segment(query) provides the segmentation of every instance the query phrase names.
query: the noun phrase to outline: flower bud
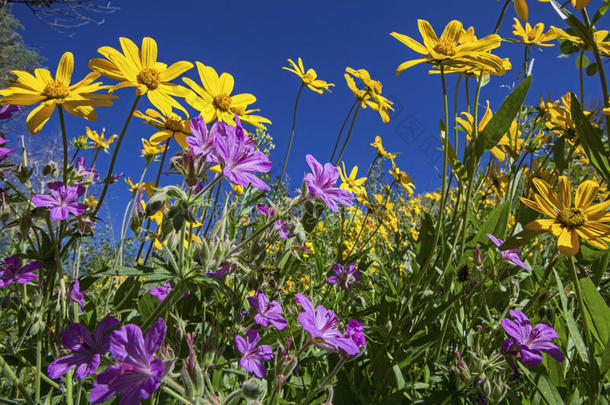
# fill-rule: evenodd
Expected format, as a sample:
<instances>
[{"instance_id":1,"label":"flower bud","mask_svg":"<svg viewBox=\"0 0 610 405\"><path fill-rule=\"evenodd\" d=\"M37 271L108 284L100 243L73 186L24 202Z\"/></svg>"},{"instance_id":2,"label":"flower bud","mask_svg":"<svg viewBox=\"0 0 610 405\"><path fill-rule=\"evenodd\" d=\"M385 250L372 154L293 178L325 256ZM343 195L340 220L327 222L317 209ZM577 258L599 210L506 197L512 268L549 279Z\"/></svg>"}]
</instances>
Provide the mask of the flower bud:
<instances>
[{"instance_id":1,"label":"flower bud","mask_svg":"<svg viewBox=\"0 0 610 405\"><path fill-rule=\"evenodd\" d=\"M249 400L258 400L263 398L265 394L267 389L267 385L266 380L262 379L251 378L243 384L241 386L241 392L244 397Z\"/></svg>"}]
</instances>

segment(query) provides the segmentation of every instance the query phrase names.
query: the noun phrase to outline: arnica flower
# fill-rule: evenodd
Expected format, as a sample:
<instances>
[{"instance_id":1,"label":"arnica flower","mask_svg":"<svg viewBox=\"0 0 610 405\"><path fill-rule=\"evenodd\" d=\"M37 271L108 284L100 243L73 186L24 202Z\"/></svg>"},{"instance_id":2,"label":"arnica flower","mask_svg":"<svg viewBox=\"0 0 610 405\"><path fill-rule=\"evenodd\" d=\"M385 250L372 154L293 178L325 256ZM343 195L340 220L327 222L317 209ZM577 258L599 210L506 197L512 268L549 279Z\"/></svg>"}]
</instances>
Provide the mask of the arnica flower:
<instances>
[{"instance_id":1,"label":"arnica flower","mask_svg":"<svg viewBox=\"0 0 610 405\"><path fill-rule=\"evenodd\" d=\"M216 158L214 157L215 147L215 132L208 132L208 130L203 117L199 116L190 120L190 129L193 136L186 137L186 142L189 148L197 157L204 156L208 162L215 162Z\"/></svg>"},{"instance_id":2,"label":"arnica flower","mask_svg":"<svg viewBox=\"0 0 610 405\"><path fill-rule=\"evenodd\" d=\"M366 182L367 178L365 177L356 180L356 178L358 171L358 166L354 166L348 177L347 172L345 167L345 163L342 161L342 165L339 169L339 173L342 181L340 188L346 190L355 194L361 196L366 200L366 189L362 185Z\"/></svg>"},{"instance_id":3,"label":"arnica flower","mask_svg":"<svg viewBox=\"0 0 610 405\"><path fill-rule=\"evenodd\" d=\"M489 71L496 71L504 69L502 59L488 52L500 46L501 42L501 37L495 34L489 35L481 39L460 43L460 39L464 30L461 22L454 20L447 25L439 39L428 21L419 19L418 26L423 40L422 44L403 34L392 32L392 36L411 49L425 56L421 58L404 62L397 67L396 74L398 75L408 68L424 62L437 66L442 63L455 67L468 66Z\"/></svg>"},{"instance_id":4,"label":"arnica flower","mask_svg":"<svg viewBox=\"0 0 610 405\"><path fill-rule=\"evenodd\" d=\"M311 68L305 71L302 60L299 56L298 60L298 64L289 58L288 61L291 64L292 68L286 67L281 68L294 73L300 78L303 85L306 86L313 91L322 94L324 90L330 91L329 87L335 85L332 83L328 83L325 81L317 79L317 74L315 70Z\"/></svg>"},{"instance_id":5,"label":"arnica flower","mask_svg":"<svg viewBox=\"0 0 610 405\"><path fill-rule=\"evenodd\" d=\"M189 90L170 81L192 68L192 63L185 61L179 61L169 66L157 61L157 45L154 39L147 37L143 38L140 50L130 39L121 37L120 42L123 53L109 46L102 47L97 50L105 58L94 58L89 61L89 67L100 74L121 82L112 87L112 91L125 87L135 87L137 96L147 95L149 100L156 108L165 113L170 114L173 107L187 112L172 96L186 97Z\"/></svg>"},{"instance_id":6,"label":"arnica flower","mask_svg":"<svg viewBox=\"0 0 610 405\"><path fill-rule=\"evenodd\" d=\"M18 105L13 105L9 104L0 107L0 120L4 120L12 118L13 114L21 110L21 107Z\"/></svg>"},{"instance_id":7,"label":"arnica flower","mask_svg":"<svg viewBox=\"0 0 610 405\"><path fill-rule=\"evenodd\" d=\"M246 187L251 184L252 186L262 190L270 190L269 186L256 176L254 172L268 172L271 168L271 163L267 156L262 152L257 150L255 145L246 134L237 116L235 116L235 126L227 124L223 122L217 122L212 129L214 133L216 155L224 176L232 183Z\"/></svg>"},{"instance_id":8,"label":"arnica flower","mask_svg":"<svg viewBox=\"0 0 610 405\"><path fill-rule=\"evenodd\" d=\"M134 116L143 119L149 125L155 127L158 131L151 136L149 140L150 144L159 144L173 137L183 149L187 149L188 146L185 140L186 136L190 134L190 123L188 113L186 113L186 120L171 110L166 114L161 113L153 109L147 109L144 113L137 111L134 112Z\"/></svg>"},{"instance_id":9,"label":"arnica flower","mask_svg":"<svg viewBox=\"0 0 610 405\"><path fill-rule=\"evenodd\" d=\"M514 379L519 378L519 373L513 356L519 357L524 364L530 367L534 367L540 363L543 359L541 351L549 354L557 361L562 362L564 358L559 348L554 344L550 343L551 340L558 337L556 331L550 326L544 323L538 323L532 328L530 321L524 313L518 310L510 310L509 313L513 320L506 318L502 319L501 323L505 331L510 337L505 340L502 347L502 351L511 355L508 360L514 372Z\"/></svg>"},{"instance_id":10,"label":"arnica flower","mask_svg":"<svg viewBox=\"0 0 610 405\"><path fill-rule=\"evenodd\" d=\"M379 156L383 158L387 158L392 159L396 157L398 153L391 153L387 152L382 143L382 140L380 136L376 136L374 142L369 145L373 146L375 148L378 155Z\"/></svg>"},{"instance_id":11,"label":"arnica flower","mask_svg":"<svg viewBox=\"0 0 610 405\"><path fill-rule=\"evenodd\" d=\"M70 276L73 282L68 291L67 296L69 302L73 302L79 304L80 308L84 313L84 297L83 292L80 291L80 284L78 278L74 276Z\"/></svg>"},{"instance_id":12,"label":"arnica flower","mask_svg":"<svg viewBox=\"0 0 610 405\"><path fill-rule=\"evenodd\" d=\"M536 231L547 231L557 238L557 247L563 255L570 257L575 255L579 250L579 237L583 238L588 243L601 249L607 249L606 241L610 240L610 226L603 222L610 222L610 212L605 211L610 205L610 199L595 205L591 205L597 195L599 188L599 184L592 180L586 180L578 186L573 207L571 201L571 189L568 178L560 175L559 179L560 197L553 191L550 185L541 179L535 178L532 181L539 194L534 194L534 201L521 197L521 201L530 208L550 217L552 219L538 219L527 224L525 229Z\"/></svg>"},{"instance_id":13,"label":"arnica flower","mask_svg":"<svg viewBox=\"0 0 610 405\"><path fill-rule=\"evenodd\" d=\"M334 187L339 176L339 169L330 163L326 163L323 167L311 154L306 154L306 160L312 172L305 175L304 180L308 188L310 199L319 199L323 202L333 211L338 211L338 204L347 205L352 205L353 199L353 195L349 191Z\"/></svg>"},{"instance_id":14,"label":"arnica flower","mask_svg":"<svg viewBox=\"0 0 610 405\"><path fill-rule=\"evenodd\" d=\"M158 286L153 288L149 291L149 294L155 297L160 301L162 301L168 296L172 289L172 288L171 284L167 281L165 282L164 282L162 286Z\"/></svg>"},{"instance_id":15,"label":"arnica flower","mask_svg":"<svg viewBox=\"0 0 610 405\"><path fill-rule=\"evenodd\" d=\"M93 81L99 77L98 73L90 72L82 81L70 86L74 63L73 53L67 52L61 57L54 79L47 69L35 69L35 76L23 71L12 71L11 73L17 76L17 82L4 89L0 90L1 104L31 105L41 103L31 111L26 119L26 124L30 133L37 134L41 130L52 114L56 105L63 107L68 113L94 122L98 118L93 107L113 105L110 100L113 96L102 94L92 94L97 91L108 87Z\"/></svg>"},{"instance_id":16,"label":"arnica flower","mask_svg":"<svg viewBox=\"0 0 610 405\"><path fill-rule=\"evenodd\" d=\"M569 41L575 44L582 50L591 50L584 42L579 36L571 35L559 28L553 26L549 29L556 35L558 39L565 40ZM606 41L607 36L610 32L607 30L598 30L593 33L593 39L596 44L598 49L603 53L610 56L610 41Z\"/></svg>"},{"instance_id":17,"label":"arnica flower","mask_svg":"<svg viewBox=\"0 0 610 405\"><path fill-rule=\"evenodd\" d=\"M532 28L530 24L527 22L524 28L516 17L514 20L515 21L513 34L521 38L521 42L527 45L537 45L545 47L550 47L555 45L553 44L544 43L557 39L557 33L552 30L548 30L545 34L544 31L545 27L543 23L538 23Z\"/></svg>"},{"instance_id":18,"label":"arnica flower","mask_svg":"<svg viewBox=\"0 0 610 405\"><path fill-rule=\"evenodd\" d=\"M360 69L356 70L349 67L346 67L345 79L348 86L355 96L360 102L360 107L365 108L368 106L379 113L384 123L388 123L390 119L388 110L394 110L392 106L393 102L386 98L381 96L382 88L381 82L371 79L369 72L364 69ZM359 78L365 89L358 88L352 76Z\"/></svg>"},{"instance_id":19,"label":"arnica flower","mask_svg":"<svg viewBox=\"0 0 610 405\"><path fill-rule=\"evenodd\" d=\"M276 300L270 302L266 295L261 291L257 289L255 296L246 298L248 301L251 307L257 311L256 315L254 317L254 322L266 328L270 323L279 330L284 329L287 325L286 319L282 316L283 310L280 303Z\"/></svg>"},{"instance_id":20,"label":"arnica flower","mask_svg":"<svg viewBox=\"0 0 610 405\"><path fill-rule=\"evenodd\" d=\"M143 147L141 151L143 157L153 160L159 154L163 153L165 149L165 144L154 144L143 138L141 140Z\"/></svg>"},{"instance_id":21,"label":"arnica flower","mask_svg":"<svg viewBox=\"0 0 610 405\"><path fill-rule=\"evenodd\" d=\"M334 312L325 308L321 305L315 308L309 299L301 294L295 294L295 300L301 305L305 312L299 314L298 319L303 327L310 335L313 344L326 350L335 352L340 349L351 355L358 354L360 351L357 344L350 338L345 337L337 328L338 324L338 318Z\"/></svg>"},{"instance_id":22,"label":"arnica flower","mask_svg":"<svg viewBox=\"0 0 610 405\"><path fill-rule=\"evenodd\" d=\"M37 194L31 197L31 203L36 207L45 207L50 208L50 217L54 220L58 221L65 220L69 214L76 216L82 215L85 211L87 206L76 201L85 193L85 187L81 185L74 185L66 188L63 182L50 182L47 186L52 195Z\"/></svg>"},{"instance_id":23,"label":"arnica flower","mask_svg":"<svg viewBox=\"0 0 610 405\"><path fill-rule=\"evenodd\" d=\"M186 100L192 107L200 112L206 123L210 123L217 118L219 122L235 125L234 117L235 113L235 109L243 109L245 114L245 109L256 101L255 95L245 93L231 96L231 94L234 89L234 77L228 73L221 73L220 78L214 68L205 65L200 62L196 62L197 67L202 86L198 85L192 80L188 78L183 78L183 80L196 94L190 94Z\"/></svg>"},{"instance_id":24,"label":"arnica flower","mask_svg":"<svg viewBox=\"0 0 610 405\"><path fill-rule=\"evenodd\" d=\"M62 336L62 344L71 351L71 354L54 360L48 367L48 376L53 379L59 378L64 375L70 370L76 367L75 375L79 379L85 378L93 374L98 368L100 364L100 356L109 351L110 335L106 333L120 322L115 318L110 316L101 321L96 327L92 335L84 325L77 323L70 324Z\"/></svg>"},{"instance_id":25,"label":"arnica flower","mask_svg":"<svg viewBox=\"0 0 610 405\"><path fill-rule=\"evenodd\" d=\"M260 339L258 332L255 330L251 329L246 332L246 339L238 335L235 338L235 344L237 349L242 355L239 364L243 368L249 372L253 372L258 378L262 378L267 374L267 369L263 366L262 361L267 361L273 359L273 353L271 345L263 345L257 346Z\"/></svg>"},{"instance_id":26,"label":"arnica flower","mask_svg":"<svg viewBox=\"0 0 610 405\"><path fill-rule=\"evenodd\" d=\"M37 275L33 271L40 269L41 265L38 261L34 261L22 266L21 258L15 255L4 259L0 264L0 289L7 286L14 282L22 284L25 284L37 278Z\"/></svg>"},{"instance_id":27,"label":"arnica flower","mask_svg":"<svg viewBox=\"0 0 610 405\"><path fill-rule=\"evenodd\" d=\"M521 260L517 253L522 249L516 248L515 249L503 250L499 251L501 259L505 262L518 266L528 271L532 270L526 266ZM505 242L500 239L489 233L487 233L488 238L498 247L499 247Z\"/></svg>"},{"instance_id":28,"label":"arnica flower","mask_svg":"<svg viewBox=\"0 0 610 405\"><path fill-rule=\"evenodd\" d=\"M165 362L154 356L164 342L166 331L166 324L160 317L143 337L141 329L136 325L128 324L113 332L110 338L109 350L118 364L109 367L99 374L90 393L90 403L103 403L116 395L122 394L120 404L140 404L140 399L147 399L159 388L162 379L167 373L171 366L171 361Z\"/></svg>"},{"instance_id":29,"label":"arnica flower","mask_svg":"<svg viewBox=\"0 0 610 405\"><path fill-rule=\"evenodd\" d=\"M395 181L406 191L409 197L413 196L415 187L413 183L411 178L404 172L399 169L392 158L392 169L389 170L389 174L393 176Z\"/></svg>"},{"instance_id":30,"label":"arnica flower","mask_svg":"<svg viewBox=\"0 0 610 405\"><path fill-rule=\"evenodd\" d=\"M343 290L348 289L361 280L361 276L360 272L356 268L356 264L352 263L345 266L345 267L339 263L337 263L332 266L331 270L335 274L327 278L328 283L333 284L338 284Z\"/></svg>"},{"instance_id":31,"label":"arnica flower","mask_svg":"<svg viewBox=\"0 0 610 405\"><path fill-rule=\"evenodd\" d=\"M101 134L99 134L95 131L92 130L88 127L86 127L86 134L88 138L92 140L93 144L96 149L103 149L105 152L118 136L117 134L113 135L108 138L104 137L105 132L105 128L101 130Z\"/></svg>"},{"instance_id":32,"label":"arnica flower","mask_svg":"<svg viewBox=\"0 0 610 405\"><path fill-rule=\"evenodd\" d=\"M529 11L526 0L514 0L514 4L515 12L521 20L526 21L528 20ZM549 0L537 0L540 2L549 2ZM573 4L574 3L579 0L573 0ZM586 0L587 2L590 0Z\"/></svg>"}]
</instances>

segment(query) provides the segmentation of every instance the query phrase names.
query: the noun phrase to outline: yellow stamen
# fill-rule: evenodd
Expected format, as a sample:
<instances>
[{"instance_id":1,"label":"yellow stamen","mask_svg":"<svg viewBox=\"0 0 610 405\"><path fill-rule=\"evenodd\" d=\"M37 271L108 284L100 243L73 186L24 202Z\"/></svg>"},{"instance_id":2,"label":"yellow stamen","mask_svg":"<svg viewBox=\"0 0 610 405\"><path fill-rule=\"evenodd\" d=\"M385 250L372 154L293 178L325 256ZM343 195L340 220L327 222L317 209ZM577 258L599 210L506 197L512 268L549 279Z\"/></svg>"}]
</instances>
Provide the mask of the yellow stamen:
<instances>
[{"instance_id":1,"label":"yellow stamen","mask_svg":"<svg viewBox=\"0 0 610 405\"><path fill-rule=\"evenodd\" d=\"M58 81L54 80L47 84L42 93L45 96L49 99L61 99L69 96L70 92L68 86Z\"/></svg>"},{"instance_id":2,"label":"yellow stamen","mask_svg":"<svg viewBox=\"0 0 610 405\"><path fill-rule=\"evenodd\" d=\"M583 213L580 209L574 208L569 208L563 210L559 212L557 220L565 227L572 229L582 226L585 222L585 217Z\"/></svg>"},{"instance_id":3,"label":"yellow stamen","mask_svg":"<svg viewBox=\"0 0 610 405\"><path fill-rule=\"evenodd\" d=\"M454 56L456 53L456 42L451 40L445 39L441 39L434 48L434 51L440 54L447 56Z\"/></svg>"},{"instance_id":4,"label":"yellow stamen","mask_svg":"<svg viewBox=\"0 0 610 405\"><path fill-rule=\"evenodd\" d=\"M145 85L149 90L153 90L157 89L161 82L160 77L160 72L153 68L144 68L137 76L137 81L141 84Z\"/></svg>"},{"instance_id":5,"label":"yellow stamen","mask_svg":"<svg viewBox=\"0 0 610 405\"><path fill-rule=\"evenodd\" d=\"M213 103L216 108L222 111L229 111L229 110L231 106L231 98L229 95L225 94L221 94L214 97Z\"/></svg>"},{"instance_id":6,"label":"yellow stamen","mask_svg":"<svg viewBox=\"0 0 610 405\"><path fill-rule=\"evenodd\" d=\"M181 131L183 128L182 124L182 120L176 116L174 116L168 118L165 123L165 127L170 130L173 131Z\"/></svg>"}]
</instances>

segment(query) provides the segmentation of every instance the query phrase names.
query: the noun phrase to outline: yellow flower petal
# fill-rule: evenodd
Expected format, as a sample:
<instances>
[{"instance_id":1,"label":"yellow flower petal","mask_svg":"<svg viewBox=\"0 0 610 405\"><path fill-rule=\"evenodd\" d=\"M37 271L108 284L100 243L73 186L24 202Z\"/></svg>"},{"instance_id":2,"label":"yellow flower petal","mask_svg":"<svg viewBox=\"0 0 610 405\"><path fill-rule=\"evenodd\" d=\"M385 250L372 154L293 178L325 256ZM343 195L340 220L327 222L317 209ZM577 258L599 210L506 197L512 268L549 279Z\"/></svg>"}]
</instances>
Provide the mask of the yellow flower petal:
<instances>
[{"instance_id":1,"label":"yellow flower petal","mask_svg":"<svg viewBox=\"0 0 610 405\"><path fill-rule=\"evenodd\" d=\"M599 186L596 182L589 180L585 181L578 186L574 202L574 206L579 209L586 210L595 198L598 192Z\"/></svg>"},{"instance_id":2,"label":"yellow flower petal","mask_svg":"<svg viewBox=\"0 0 610 405\"><path fill-rule=\"evenodd\" d=\"M55 78L59 82L67 86L70 84L72 74L73 70L74 62L73 54L70 52L65 52L62 56L58 65Z\"/></svg>"},{"instance_id":3,"label":"yellow flower petal","mask_svg":"<svg viewBox=\"0 0 610 405\"><path fill-rule=\"evenodd\" d=\"M144 37L142 43L141 55L140 55L143 67L144 68L155 68L157 57L157 45L154 39L148 37Z\"/></svg>"},{"instance_id":4,"label":"yellow flower petal","mask_svg":"<svg viewBox=\"0 0 610 405\"><path fill-rule=\"evenodd\" d=\"M570 257L575 256L579 249L579 244L578 235L576 231L571 231L566 228L562 232L557 241L557 247L564 256Z\"/></svg>"},{"instance_id":5,"label":"yellow flower petal","mask_svg":"<svg viewBox=\"0 0 610 405\"><path fill-rule=\"evenodd\" d=\"M37 134L41 130L44 125L49 119L53 112L56 105L52 103L48 104L43 103L38 106L31 111L26 119L26 125L30 133Z\"/></svg>"}]
</instances>

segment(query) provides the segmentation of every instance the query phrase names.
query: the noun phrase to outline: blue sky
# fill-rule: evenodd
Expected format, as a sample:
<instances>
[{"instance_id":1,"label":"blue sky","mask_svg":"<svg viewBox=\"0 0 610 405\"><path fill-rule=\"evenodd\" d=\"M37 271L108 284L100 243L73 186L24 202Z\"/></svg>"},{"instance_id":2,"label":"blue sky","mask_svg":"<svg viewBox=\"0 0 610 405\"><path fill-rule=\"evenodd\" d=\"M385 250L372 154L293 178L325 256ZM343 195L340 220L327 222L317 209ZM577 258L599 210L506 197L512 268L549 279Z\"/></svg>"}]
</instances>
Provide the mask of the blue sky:
<instances>
[{"instance_id":1,"label":"blue sky","mask_svg":"<svg viewBox=\"0 0 610 405\"><path fill-rule=\"evenodd\" d=\"M75 54L75 80L87 74L87 59L99 56L96 51L101 45L119 48L119 36L128 37L139 45L143 36L151 36L158 42L158 59L169 64L179 60L199 61L221 72L230 72L235 78L235 92L253 93L257 98L256 107L274 123L268 127L277 147L272 156L274 174L279 174L290 134L294 102L299 85L298 77L280 68L287 65L286 59L302 57L306 66L315 68L320 78L336 84L332 92L319 95L310 91L304 91L298 113L295 139L288 167L293 187L298 187L307 168L304 157L309 152L322 161L328 160L338 131L354 99L343 78L345 67L364 68L383 83L383 95L394 101L396 108L389 123L384 125L376 112L367 109L360 112L344 158L348 168L358 164L363 175L374 157L374 152L369 143L379 134L389 152L401 152L396 164L412 177L418 192L430 191L439 185L441 157L438 123L443 113L439 75L428 75L426 65L415 66L397 77L393 72L399 63L419 56L389 35L393 30L421 40L417 27L417 18L429 20L439 35L446 24L454 18L462 21L465 27L473 25L479 38L492 32L503 2L487 0L454 1L450 0L424 2L397 0L314 0L306 2L275 1L193 1L175 0L171 1L114 1L121 10L105 16L105 23L98 26L91 24L75 29L73 38L59 34L33 17L26 7L15 5L12 10L27 28L21 33L26 43L36 48L46 59L45 65L53 72L62 53L69 50ZM528 100L536 104L540 94L551 94L553 98L578 89L578 72L573 58L558 59L559 46L531 52L535 60L534 79ZM97 108L99 119L93 123L71 117L67 124L70 136L83 134L85 125L95 129L107 128L107 133L118 133L134 97L134 92L131 88L118 91L119 100L111 108ZM514 69L502 77L494 77L482 92L481 100L490 99L494 112L509 92L522 65L523 47L506 41L494 54L512 59ZM117 171L138 178L143 159L135 159L141 148L140 138L151 136L153 130L134 117L120 152ZM565 28L549 4L530 1L530 23L543 22ZM511 37L514 11L511 4L499 32L503 37ZM58 118L54 115L39 136L57 136ZM598 78L586 78L587 96L598 96ZM449 77L448 86L453 95L456 77ZM185 74L199 82L196 69ZM126 190L116 190L112 193L128 195ZM601 0L591 0L591 6L598 6ZM146 101L138 107L142 110L149 106Z\"/></svg>"}]
</instances>

